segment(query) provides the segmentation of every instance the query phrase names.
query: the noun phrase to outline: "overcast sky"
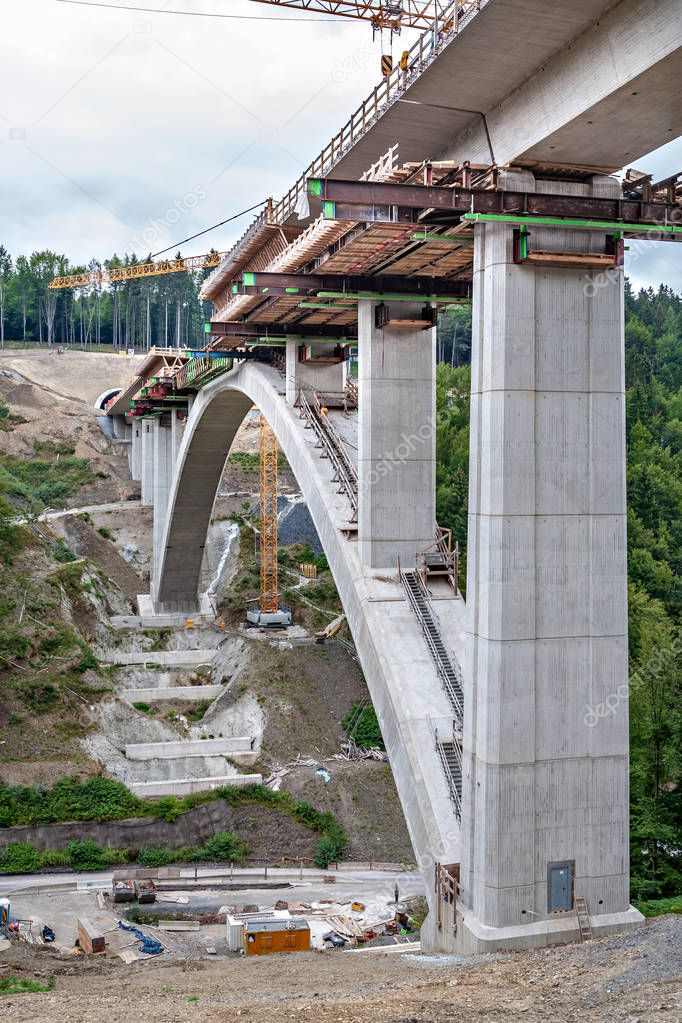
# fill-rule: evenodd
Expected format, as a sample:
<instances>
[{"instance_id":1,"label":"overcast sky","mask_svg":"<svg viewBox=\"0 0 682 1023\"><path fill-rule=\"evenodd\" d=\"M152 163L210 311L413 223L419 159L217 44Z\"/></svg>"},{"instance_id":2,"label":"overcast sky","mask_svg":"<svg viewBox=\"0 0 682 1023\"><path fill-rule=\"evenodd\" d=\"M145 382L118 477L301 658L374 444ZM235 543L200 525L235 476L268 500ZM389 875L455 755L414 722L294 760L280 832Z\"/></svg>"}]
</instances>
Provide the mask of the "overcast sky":
<instances>
[{"instance_id":1,"label":"overcast sky","mask_svg":"<svg viewBox=\"0 0 682 1023\"><path fill-rule=\"evenodd\" d=\"M72 5L54 0L4 0L0 9L0 239L14 256L46 247L65 254L74 263L135 251L139 257L162 249L269 196L280 197L377 83L380 49L365 22L317 20L287 12L285 21L272 7L238 0L137 0L141 6L250 16L261 20L231 20ZM636 286L665 283L682 293L682 245L660 244L646 248L632 242L627 269ZM182 247L185 255L229 247L251 222L249 216ZM636 163L660 178L682 167L682 139ZM393 49L396 54L415 37L406 32ZM114 0L132 8L134 0Z\"/></svg>"}]
</instances>

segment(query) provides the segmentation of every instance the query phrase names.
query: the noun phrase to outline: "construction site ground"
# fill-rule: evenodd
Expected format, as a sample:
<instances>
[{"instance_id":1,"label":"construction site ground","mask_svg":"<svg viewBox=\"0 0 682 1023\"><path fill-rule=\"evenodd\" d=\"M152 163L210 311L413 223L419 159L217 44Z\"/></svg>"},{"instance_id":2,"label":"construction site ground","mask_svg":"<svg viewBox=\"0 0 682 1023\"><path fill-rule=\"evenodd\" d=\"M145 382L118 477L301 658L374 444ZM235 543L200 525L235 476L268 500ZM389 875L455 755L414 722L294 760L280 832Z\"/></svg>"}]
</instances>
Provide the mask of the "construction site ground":
<instances>
[{"instance_id":1,"label":"construction site ground","mask_svg":"<svg viewBox=\"0 0 682 1023\"><path fill-rule=\"evenodd\" d=\"M657 918L631 934L567 946L461 960L453 956L439 957L371 951L340 951L255 958L152 960L126 966L119 960L102 960L96 957L63 958L50 951L16 947L3 954L3 974L55 982L51 992L10 997L3 1004L13 1020L52 1023L89 1023L103 1018L109 1023L226 1023L235 1019L254 1021L309 1020L324 1023L478 1023L482 1020L523 1020L530 1023L676 1023L682 1018L681 964L682 948L682 918L672 916Z\"/></svg>"}]
</instances>

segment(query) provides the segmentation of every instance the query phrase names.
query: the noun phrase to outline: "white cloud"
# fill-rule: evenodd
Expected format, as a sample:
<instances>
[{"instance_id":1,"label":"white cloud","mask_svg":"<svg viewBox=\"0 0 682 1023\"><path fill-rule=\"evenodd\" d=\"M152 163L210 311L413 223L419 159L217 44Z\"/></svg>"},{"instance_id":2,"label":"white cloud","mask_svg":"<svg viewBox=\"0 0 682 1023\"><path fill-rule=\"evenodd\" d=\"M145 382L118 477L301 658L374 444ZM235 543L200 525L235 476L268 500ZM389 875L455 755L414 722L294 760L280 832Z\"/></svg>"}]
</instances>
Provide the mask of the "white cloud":
<instances>
[{"instance_id":1,"label":"white cloud","mask_svg":"<svg viewBox=\"0 0 682 1023\"><path fill-rule=\"evenodd\" d=\"M291 21L266 21L272 9L242 0L172 0L166 7L258 15L262 21L229 21L77 6L52 0L23 0L5 9L0 44L0 239L14 255L47 247L66 253L73 263L122 252L131 239L141 238L150 221L159 223L192 190L200 188L207 196L159 235L158 250L269 196L280 197L377 83L379 58L367 23L315 21L305 17ZM682 289L682 248L662 245L631 263L637 284L665 282ZM248 217L184 247L186 254L228 247L250 222ZM679 140L638 164L660 176L676 170L682 161L682 144ZM394 42L394 55L413 40L414 32ZM162 0L143 0L143 5L162 6Z\"/></svg>"}]
</instances>

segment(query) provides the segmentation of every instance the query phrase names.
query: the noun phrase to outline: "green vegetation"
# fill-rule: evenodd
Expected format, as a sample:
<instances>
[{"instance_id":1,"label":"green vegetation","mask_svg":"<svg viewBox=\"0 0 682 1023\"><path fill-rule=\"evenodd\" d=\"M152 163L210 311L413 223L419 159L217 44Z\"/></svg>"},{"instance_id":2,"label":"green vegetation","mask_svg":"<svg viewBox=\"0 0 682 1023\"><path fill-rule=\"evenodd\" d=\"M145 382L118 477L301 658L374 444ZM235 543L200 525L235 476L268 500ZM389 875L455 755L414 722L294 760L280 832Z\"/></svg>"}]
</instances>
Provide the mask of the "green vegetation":
<instances>
[{"instance_id":1,"label":"green vegetation","mask_svg":"<svg viewBox=\"0 0 682 1023\"><path fill-rule=\"evenodd\" d=\"M140 799L134 795L121 783L102 777L94 777L83 783L69 778L60 780L50 789L43 787L11 787L0 783L0 827L95 820L110 821L129 818L154 817L173 822L182 812L218 799L224 799L233 806L251 804L275 808L288 815L302 825L321 834L317 858L326 865L344 855L348 838L332 813L318 811L305 801L297 801L289 793L275 792L262 785L254 784L239 788L228 786L182 798L167 796L156 801ZM178 857L182 851L183 859L231 860L238 861L246 852L235 838L229 832L216 835L201 847L194 848L191 857L186 849L171 855ZM62 863L46 863L31 857L55 855L51 853L39 854L21 842L5 848L3 856L13 849L6 868L4 859L0 858L0 871L7 873L29 872L44 866L69 865ZM144 850L145 866L163 865L148 860L163 857L167 851L158 848ZM79 850L76 854L87 860L88 851Z\"/></svg>"},{"instance_id":2,"label":"green vegetation","mask_svg":"<svg viewBox=\"0 0 682 1023\"><path fill-rule=\"evenodd\" d=\"M230 831L216 833L202 845L196 846L185 845L173 850L158 847L138 850L106 848L91 840L72 842L65 849L40 852L30 843L12 843L0 850L0 874L15 874L34 873L40 870L61 867L79 872L98 871L112 866L135 862L148 867L159 867L171 863L202 862L224 862L243 863L247 850L246 846Z\"/></svg>"},{"instance_id":3,"label":"green vegetation","mask_svg":"<svg viewBox=\"0 0 682 1023\"><path fill-rule=\"evenodd\" d=\"M349 740L352 739L360 748L378 747L384 751L385 747L376 713L373 706L366 701L359 701L353 705L351 709L342 721L342 726Z\"/></svg>"},{"instance_id":4,"label":"green vegetation","mask_svg":"<svg viewBox=\"0 0 682 1023\"><path fill-rule=\"evenodd\" d=\"M69 456L61 457L53 450L43 452L30 460L0 451L0 485L8 495L28 512L37 514L47 506L64 507L67 499L73 495L83 486L92 482L95 477L86 460Z\"/></svg>"},{"instance_id":5,"label":"green vegetation","mask_svg":"<svg viewBox=\"0 0 682 1023\"><path fill-rule=\"evenodd\" d=\"M154 716L157 710L147 703L143 701L136 701L132 703L133 708L139 712L148 716Z\"/></svg>"},{"instance_id":6,"label":"green vegetation","mask_svg":"<svg viewBox=\"0 0 682 1023\"><path fill-rule=\"evenodd\" d=\"M673 913L682 913L682 894L674 897L652 900L636 901L633 905L646 917L651 917Z\"/></svg>"},{"instance_id":7,"label":"green vegetation","mask_svg":"<svg viewBox=\"0 0 682 1023\"><path fill-rule=\"evenodd\" d=\"M55 980L54 976L50 976L45 983L16 976L7 976L0 979L0 996L9 996L28 993L46 993L54 990Z\"/></svg>"},{"instance_id":8,"label":"green vegetation","mask_svg":"<svg viewBox=\"0 0 682 1023\"><path fill-rule=\"evenodd\" d=\"M99 527L97 531L104 539L110 540L114 540L114 535L111 530L106 527Z\"/></svg>"},{"instance_id":9,"label":"green vegetation","mask_svg":"<svg viewBox=\"0 0 682 1023\"><path fill-rule=\"evenodd\" d=\"M682 862L678 854L682 844L682 630L682 298L666 287L635 293L626 285L626 385L628 488L629 620L631 760L631 885L633 898L648 906L651 900L676 896L682 889ZM437 513L440 525L451 528L462 552L461 586L465 585L468 467L469 366L470 328L461 309L443 314L439 334L440 356L447 364L439 365L437 375ZM626 712L619 705L612 712Z\"/></svg>"}]
</instances>

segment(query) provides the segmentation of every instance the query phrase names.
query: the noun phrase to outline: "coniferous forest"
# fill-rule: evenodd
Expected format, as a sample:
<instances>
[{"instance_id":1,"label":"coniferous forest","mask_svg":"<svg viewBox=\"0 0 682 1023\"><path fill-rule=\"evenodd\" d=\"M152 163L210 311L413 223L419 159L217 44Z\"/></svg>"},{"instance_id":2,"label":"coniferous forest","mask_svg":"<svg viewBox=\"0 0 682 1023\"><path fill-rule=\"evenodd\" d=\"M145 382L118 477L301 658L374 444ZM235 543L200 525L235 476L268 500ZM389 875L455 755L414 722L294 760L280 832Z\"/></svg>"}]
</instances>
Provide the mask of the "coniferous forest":
<instances>
[{"instance_id":1,"label":"coniferous forest","mask_svg":"<svg viewBox=\"0 0 682 1023\"><path fill-rule=\"evenodd\" d=\"M626 331L630 679L632 899L661 899L682 892L682 620L682 298L666 286L634 293L626 281ZM50 291L46 285L56 275L103 268L93 260L88 267L72 267L64 257L48 251L12 258L0 244L0 345L6 341L137 347L203 344L201 326L211 310L198 299L199 285L208 272L175 274L65 291ZM460 308L441 315L438 336L437 404L437 508L439 524L452 529L466 563L471 327L470 311ZM616 693L606 713L627 713L624 702ZM114 256L103 267L126 266L126 261Z\"/></svg>"},{"instance_id":2,"label":"coniferous forest","mask_svg":"<svg viewBox=\"0 0 682 1023\"><path fill-rule=\"evenodd\" d=\"M48 250L14 258L0 243L0 347L7 340L90 346L100 344L112 345L116 348L149 348L154 344L162 346L192 346L202 343L202 324L210 307L198 299L199 286L211 271L183 272L128 280L106 285L98 283L75 289L52 290L47 286L55 276L113 269L149 261L132 255L121 258L115 255L101 263L92 259L88 265L71 265L65 257Z\"/></svg>"}]
</instances>

